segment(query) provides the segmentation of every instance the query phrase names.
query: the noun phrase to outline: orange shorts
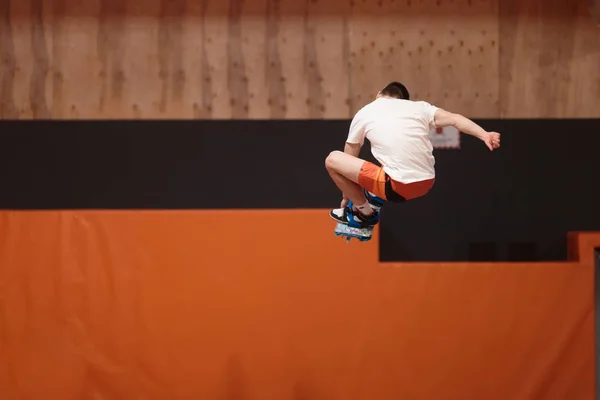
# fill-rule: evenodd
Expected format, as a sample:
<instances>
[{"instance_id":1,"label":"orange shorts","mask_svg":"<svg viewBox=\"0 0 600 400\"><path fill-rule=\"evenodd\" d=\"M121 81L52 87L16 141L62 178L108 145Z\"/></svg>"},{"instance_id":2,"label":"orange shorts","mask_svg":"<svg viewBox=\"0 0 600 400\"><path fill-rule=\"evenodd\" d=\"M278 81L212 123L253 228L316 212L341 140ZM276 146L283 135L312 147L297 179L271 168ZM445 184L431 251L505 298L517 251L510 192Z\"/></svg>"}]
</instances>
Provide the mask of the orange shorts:
<instances>
[{"instance_id":1,"label":"orange shorts","mask_svg":"<svg viewBox=\"0 0 600 400\"><path fill-rule=\"evenodd\" d=\"M431 179L407 184L395 181L389 177L382 168L366 160L362 166L359 174L358 181L359 185L379 197L389 201L401 201L414 199L425 195L433 186L435 179Z\"/></svg>"}]
</instances>

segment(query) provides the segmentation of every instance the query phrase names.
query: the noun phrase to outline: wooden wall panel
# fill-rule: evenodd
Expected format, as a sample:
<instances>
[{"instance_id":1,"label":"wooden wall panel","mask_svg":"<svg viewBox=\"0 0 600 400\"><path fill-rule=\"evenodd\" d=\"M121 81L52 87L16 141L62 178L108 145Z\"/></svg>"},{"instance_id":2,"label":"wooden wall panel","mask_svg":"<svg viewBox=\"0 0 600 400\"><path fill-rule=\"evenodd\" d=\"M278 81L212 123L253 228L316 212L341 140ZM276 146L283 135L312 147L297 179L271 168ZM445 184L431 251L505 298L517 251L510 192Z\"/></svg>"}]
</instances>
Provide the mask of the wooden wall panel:
<instances>
[{"instance_id":1,"label":"wooden wall panel","mask_svg":"<svg viewBox=\"0 0 600 400\"><path fill-rule=\"evenodd\" d=\"M0 2L0 118L155 118L262 119L347 118L372 98L378 89L390 79L404 80L416 99L425 99L443 107L474 117L600 117L600 108L595 105L600 93L600 29L589 13L587 1L539 0L242 0L54 0L7 0Z\"/></svg>"},{"instance_id":2,"label":"wooden wall panel","mask_svg":"<svg viewBox=\"0 0 600 400\"><path fill-rule=\"evenodd\" d=\"M501 61L500 76L501 88L500 93L502 117L523 118L537 118L600 117L600 29L590 14L588 1L542 0L502 0L500 8Z\"/></svg>"},{"instance_id":3,"label":"wooden wall panel","mask_svg":"<svg viewBox=\"0 0 600 400\"><path fill-rule=\"evenodd\" d=\"M350 39L352 50L351 85L353 90L352 97L353 110L373 98L380 87L395 79L405 82L416 99L424 99L455 111L482 117L491 117L498 114L498 25L496 16L497 0L484 0L475 2L470 0L443 1L439 0L411 1L404 2L396 1L367 0L353 2Z\"/></svg>"}]
</instances>

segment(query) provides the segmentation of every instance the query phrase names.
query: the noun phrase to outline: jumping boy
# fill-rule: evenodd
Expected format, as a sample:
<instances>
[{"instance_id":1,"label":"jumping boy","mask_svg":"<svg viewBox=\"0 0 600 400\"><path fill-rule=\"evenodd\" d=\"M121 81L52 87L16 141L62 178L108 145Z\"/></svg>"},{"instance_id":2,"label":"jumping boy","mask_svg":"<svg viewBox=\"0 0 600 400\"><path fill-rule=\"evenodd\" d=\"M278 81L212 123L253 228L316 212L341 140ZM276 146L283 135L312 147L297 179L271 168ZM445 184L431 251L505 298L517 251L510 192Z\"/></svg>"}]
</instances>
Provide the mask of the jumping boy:
<instances>
[{"instance_id":1,"label":"jumping boy","mask_svg":"<svg viewBox=\"0 0 600 400\"><path fill-rule=\"evenodd\" d=\"M500 134L496 132L488 132L464 116L446 111L424 101L411 101L409 93L405 86L398 82L391 82L378 92L375 100L365 106L356 113L351 123L344 151L332 151L326 159L326 168L332 179L343 194L340 208L331 210L330 215L334 220L351 226L362 227L375 226L379 221L379 210L384 201L403 202L423 196L429 192L435 181L435 161L429 135L431 129L439 127L453 126L461 132L478 138L484 142L491 151L500 147ZM357 157L366 138L370 141L372 154L382 167Z\"/></svg>"}]
</instances>

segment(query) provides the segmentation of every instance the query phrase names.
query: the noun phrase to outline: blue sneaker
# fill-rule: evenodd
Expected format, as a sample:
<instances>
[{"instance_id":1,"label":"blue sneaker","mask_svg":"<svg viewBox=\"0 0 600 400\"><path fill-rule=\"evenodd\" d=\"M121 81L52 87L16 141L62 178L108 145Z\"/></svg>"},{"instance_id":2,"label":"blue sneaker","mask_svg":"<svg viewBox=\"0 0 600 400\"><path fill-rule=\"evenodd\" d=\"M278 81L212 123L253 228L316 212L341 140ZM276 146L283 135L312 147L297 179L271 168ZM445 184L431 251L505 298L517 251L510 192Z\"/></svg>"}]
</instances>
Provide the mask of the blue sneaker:
<instances>
[{"instance_id":1,"label":"blue sneaker","mask_svg":"<svg viewBox=\"0 0 600 400\"><path fill-rule=\"evenodd\" d=\"M334 209L330 211L330 217L336 221L343 224L347 225L351 227L361 228L372 227L379 223L379 211L374 209L373 215L366 217L357 212L353 210L351 205L343 208Z\"/></svg>"}]
</instances>

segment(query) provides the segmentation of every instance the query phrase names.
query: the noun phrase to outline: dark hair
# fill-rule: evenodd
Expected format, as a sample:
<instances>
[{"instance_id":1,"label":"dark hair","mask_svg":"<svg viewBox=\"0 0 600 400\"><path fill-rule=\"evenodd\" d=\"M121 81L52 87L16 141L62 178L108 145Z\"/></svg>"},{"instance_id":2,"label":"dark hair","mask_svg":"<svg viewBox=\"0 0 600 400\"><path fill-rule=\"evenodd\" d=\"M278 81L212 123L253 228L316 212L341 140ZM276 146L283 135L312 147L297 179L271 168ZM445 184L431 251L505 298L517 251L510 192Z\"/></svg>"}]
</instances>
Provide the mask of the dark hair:
<instances>
[{"instance_id":1,"label":"dark hair","mask_svg":"<svg viewBox=\"0 0 600 400\"><path fill-rule=\"evenodd\" d=\"M402 83L398 82L391 82L384 87L381 91L381 94L387 96L396 98L401 99L410 100L410 95L406 87Z\"/></svg>"}]
</instances>

